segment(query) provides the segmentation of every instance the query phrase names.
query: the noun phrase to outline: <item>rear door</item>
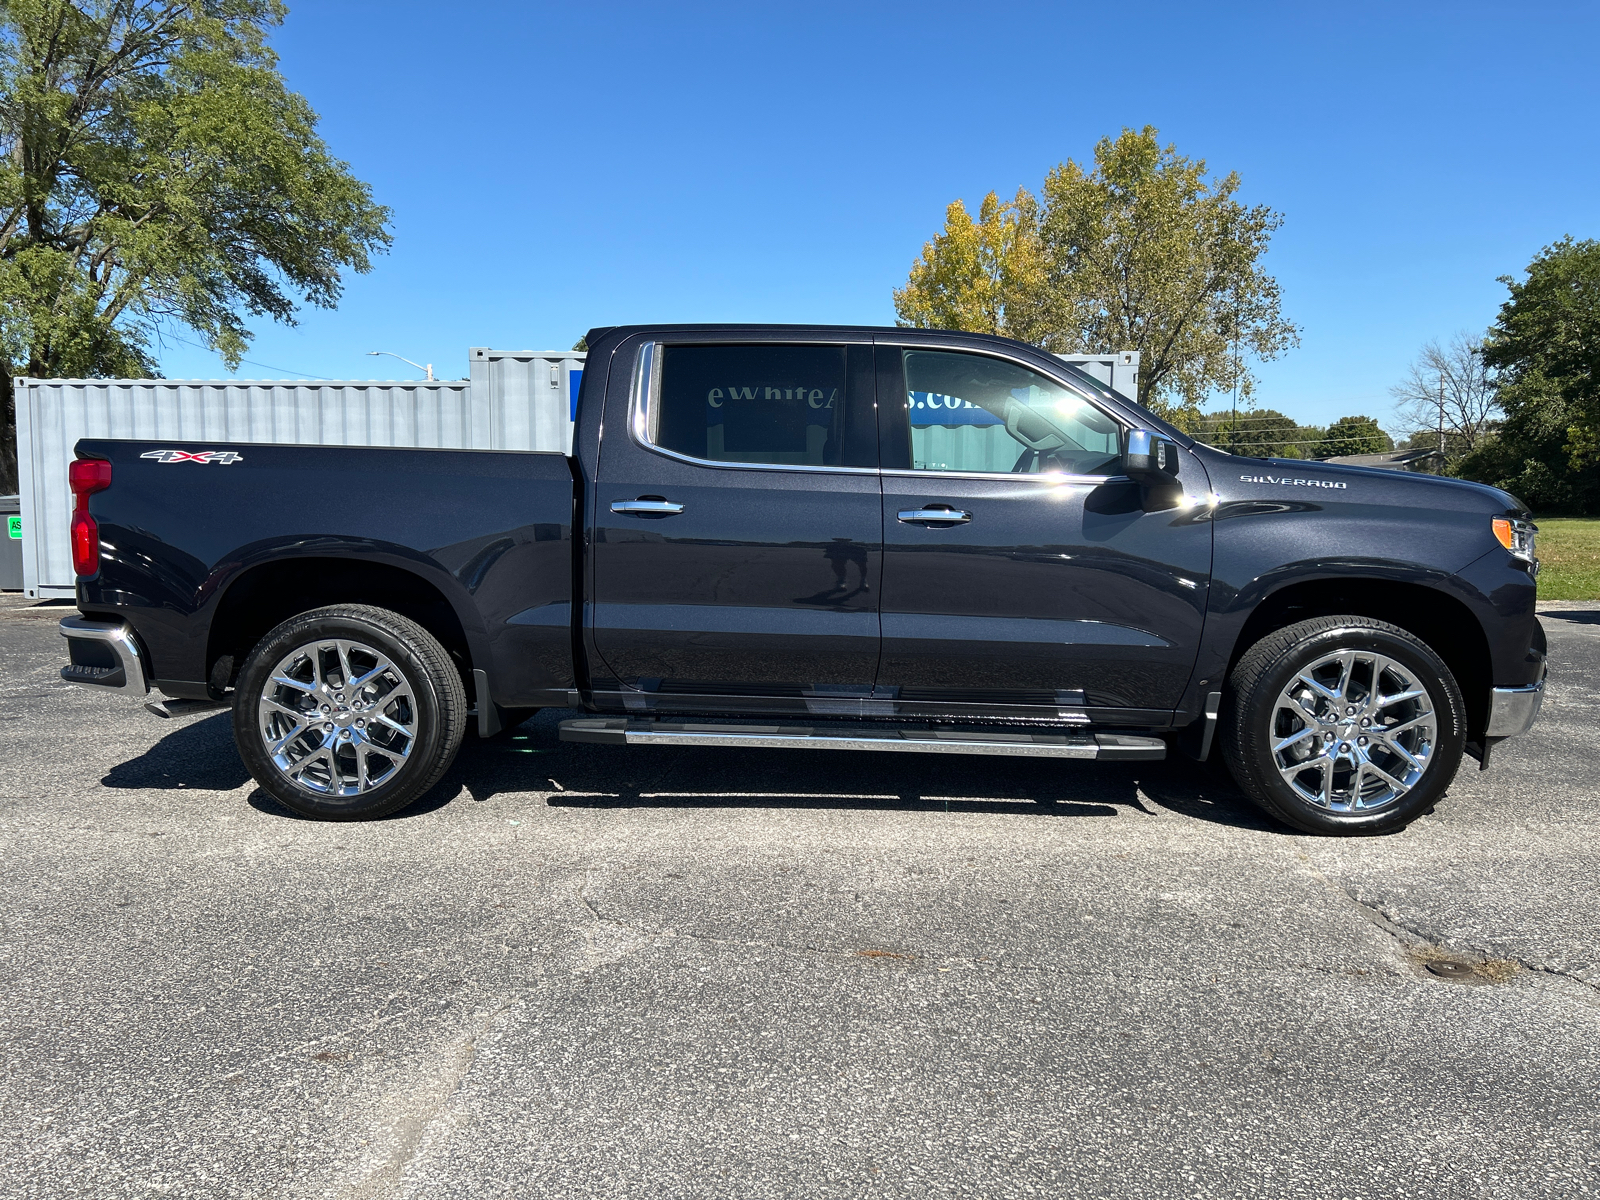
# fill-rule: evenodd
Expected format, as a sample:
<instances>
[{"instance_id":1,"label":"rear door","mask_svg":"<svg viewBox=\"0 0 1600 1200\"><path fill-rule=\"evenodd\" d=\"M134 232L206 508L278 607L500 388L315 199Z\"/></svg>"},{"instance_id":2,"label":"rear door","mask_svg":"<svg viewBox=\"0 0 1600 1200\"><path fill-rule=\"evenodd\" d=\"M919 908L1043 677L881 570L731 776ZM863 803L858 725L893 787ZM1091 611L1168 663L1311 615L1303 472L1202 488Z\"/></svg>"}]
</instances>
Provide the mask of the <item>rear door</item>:
<instances>
[{"instance_id":1,"label":"rear door","mask_svg":"<svg viewBox=\"0 0 1600 1200\"><path fill-rule=\"evenodd\" d=\"M905 715L1005 715L1157 724L1179 703L1196 658L1208 590L1212 538L1208 507L1183 504L1149 511L1140 487L1119 473L1123 425L1086 390L999 355L912 345L879 347L884 503L884 649L877 690ZM1202 466L1185 451L1180 478L1196 493L1206 492Z\"/></svg>"},{"instance_id":2,"label":"rear door","mask_svg":"<svg viewBox=\"0 0 1600 1200\"><path fill-rule=\"evenodd\" d=\"M602 673L593 683L599 704L635 709L857 712L874 684L880 641L878 610L882 556L872 346L842 339L705 343L666 338L638 347L626 396L608 393L597 475L590 634Z\"/></svg>"}]
</instances>

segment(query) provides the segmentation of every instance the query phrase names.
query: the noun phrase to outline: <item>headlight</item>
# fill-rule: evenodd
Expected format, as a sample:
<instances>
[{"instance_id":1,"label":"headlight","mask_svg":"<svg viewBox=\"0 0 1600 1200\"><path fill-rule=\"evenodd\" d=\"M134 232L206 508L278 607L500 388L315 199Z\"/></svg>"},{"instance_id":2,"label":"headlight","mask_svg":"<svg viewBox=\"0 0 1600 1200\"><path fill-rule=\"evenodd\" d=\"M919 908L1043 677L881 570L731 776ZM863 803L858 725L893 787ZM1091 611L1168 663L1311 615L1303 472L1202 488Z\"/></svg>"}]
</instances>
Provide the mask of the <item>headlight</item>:
<instances>
[{"instance_id":1,"label":"headlight","mask_svg":"<svg viewBox=\"0 0 1600 1200\"><path fill-rule=\"evenodd\" d=\"M1531 522L1515 518L1493 518L1493 531L1498 541L1515 557L1531 563L1535 561L1535 538L1537 526Z\"/></svg>"}]
</instances>

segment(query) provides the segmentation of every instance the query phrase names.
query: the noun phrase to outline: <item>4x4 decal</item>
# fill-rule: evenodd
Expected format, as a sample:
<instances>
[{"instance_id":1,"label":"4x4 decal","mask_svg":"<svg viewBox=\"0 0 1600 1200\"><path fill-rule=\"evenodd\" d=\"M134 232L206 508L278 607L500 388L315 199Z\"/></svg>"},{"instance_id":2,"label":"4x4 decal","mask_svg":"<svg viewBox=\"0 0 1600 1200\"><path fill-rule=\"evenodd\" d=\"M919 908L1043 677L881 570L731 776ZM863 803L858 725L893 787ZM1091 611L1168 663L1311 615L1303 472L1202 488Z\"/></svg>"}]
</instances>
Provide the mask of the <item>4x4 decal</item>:
<instances>
[{"instance_id":1,"label":"4x4 decal","mask_svg":"<svg viewBox=\"0 0 1600 1200\"><path fill-rule=\"evenodd\" d=\"M142 453L141 459L151 459L165 463L191 462L206 463L218 463L229 465L242 461L242 455L231 451L212 451L190 452L178 450L159 450Z\"/></svg>"}]
</instances>

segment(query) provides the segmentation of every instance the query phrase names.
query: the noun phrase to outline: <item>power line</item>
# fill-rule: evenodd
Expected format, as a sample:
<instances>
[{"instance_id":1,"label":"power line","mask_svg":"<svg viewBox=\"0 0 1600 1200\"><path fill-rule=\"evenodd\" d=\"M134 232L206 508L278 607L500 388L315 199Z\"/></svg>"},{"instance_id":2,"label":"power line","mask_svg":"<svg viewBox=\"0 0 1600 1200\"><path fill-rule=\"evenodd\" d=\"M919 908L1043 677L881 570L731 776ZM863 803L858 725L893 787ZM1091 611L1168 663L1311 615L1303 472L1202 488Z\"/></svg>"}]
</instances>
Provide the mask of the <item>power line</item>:
<instances>
[{"instance_id":1,"label":"power line","mask_svg":"<svg viewBox=\"0 0 1600 1200\"><path fill-rule=\"evenodd\" d=\"M1289 424L1301 427L1322 427L1309 425L1288 417L1246 417L1240 418L1235 421L1227 417L1225 413L1219 414L1202 414L1202 420L1209 421L1219 421L1231 426L1235 425L1242 426L1253 422L1258 423Z\"/></svg>"},{"instance_id":2,"label":"power line","mask_svg":"<svg viewBox=\"0 0 1600 1200\"><path fill-rule=\"evenodd\" d=\"M240 362L261 367L268 370L278 371L308 379L321 380L330 378L323 376L310 374L252 360L241 358ZM169 333L164 335L157 335L198 350L214 353L212 348L188 341L188 340Z\"/></svg>"}]
</instances>

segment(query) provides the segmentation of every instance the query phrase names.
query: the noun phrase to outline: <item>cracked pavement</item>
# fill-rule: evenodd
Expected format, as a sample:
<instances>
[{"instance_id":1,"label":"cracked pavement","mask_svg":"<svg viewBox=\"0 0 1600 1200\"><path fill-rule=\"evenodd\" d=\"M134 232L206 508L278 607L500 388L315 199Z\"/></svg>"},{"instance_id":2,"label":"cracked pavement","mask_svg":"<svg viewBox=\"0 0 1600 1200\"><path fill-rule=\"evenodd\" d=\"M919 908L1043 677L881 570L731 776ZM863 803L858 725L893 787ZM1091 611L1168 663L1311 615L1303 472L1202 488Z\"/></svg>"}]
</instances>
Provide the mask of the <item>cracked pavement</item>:
<instances>
[{"instance_id":1,"label":"cracked pavement","mask_svg":"<svg viewBox=\"0 0 1600 1200\"><path fill-rule=\"evenodd\" d=\"M60 614L0 596L0 1044L0 1197L264 1197L268 1198L1049 1196L1564 1197L1600 1194L1600 791L1589 759L1600 703L1600 605L1550 605L1551 691L1534 734L1501 747L1488 774L1465 768L1436 812L1391 838L1324 841L1274 827L1215 775L1186 764L1088 764L925 756L560 745L546 712L505 742L470 744L433 799L381 823L327 826L293 818L256 791L237 760L224 714L159 721L134 704L60 685Z\"/></svg>"}]
</instances>

